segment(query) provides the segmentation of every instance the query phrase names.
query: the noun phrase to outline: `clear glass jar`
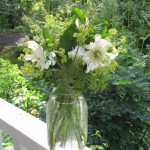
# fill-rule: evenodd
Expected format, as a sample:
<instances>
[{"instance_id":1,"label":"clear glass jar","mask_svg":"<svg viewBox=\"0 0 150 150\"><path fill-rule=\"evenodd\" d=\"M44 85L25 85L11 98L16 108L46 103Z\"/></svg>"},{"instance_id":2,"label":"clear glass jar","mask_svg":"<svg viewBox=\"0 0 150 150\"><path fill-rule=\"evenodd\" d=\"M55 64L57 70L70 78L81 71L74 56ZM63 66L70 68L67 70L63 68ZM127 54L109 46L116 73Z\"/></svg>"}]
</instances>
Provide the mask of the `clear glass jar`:
<instances>
[{"instance_id":1,"label":"clear glass jar","mask_svg":"<svg viewBox=\"0 0 150 150\"><path fill-rule=\"evenodd\" d=\"M47 107L47 121L48 141L48 145L49 143L50 150L83 150L85 145L86 145L87 137L88 117L88 110L87 103L85 99L82 95L64 94L58 94L60 95L55 95L51 96L48 102Z\"/></svg>"}]
</instances>

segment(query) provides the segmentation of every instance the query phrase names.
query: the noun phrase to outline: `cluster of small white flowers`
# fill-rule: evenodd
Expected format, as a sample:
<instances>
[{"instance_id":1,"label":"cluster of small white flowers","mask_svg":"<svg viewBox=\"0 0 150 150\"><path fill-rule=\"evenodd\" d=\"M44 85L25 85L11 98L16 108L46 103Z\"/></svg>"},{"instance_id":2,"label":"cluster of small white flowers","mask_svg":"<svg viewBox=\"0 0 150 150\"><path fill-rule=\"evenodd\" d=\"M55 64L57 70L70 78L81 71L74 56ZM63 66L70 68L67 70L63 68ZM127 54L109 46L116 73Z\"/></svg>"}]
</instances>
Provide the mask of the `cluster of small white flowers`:
<instances>
[{"instance_id":1,"label":"cluster of small white flowers","mask_svg":"<svg viewBox=\"0 0 150 150\"><path fill-rule=\"evenodd\" d=\"M54 52L50 52L49 54L49 58L48 62L44 53L43 48L34 41L28 41L27 44L28 44L28 48L32 50L32 53L31 54L27 54L24 56L25 60L29 61L31 60L32 62L36 62L36 67L42 68L41 69L41 70L46 69L48 69L50 65L55 65L56 61L55 60L56 54Z\"/></svg>"},{"instance_id":2,"label":"cluster of small white flowers","mask_svg":"<svg viewBox=\"0 0 150 150\"><path fill-rule=\"evenodd\" d=\"M95 42L91 42L90 44L85 46L85 48L84 50L84 48L80 46L76 46L71 52L68 52L69 57L73 59L74 58L76 57L77 61L79 59L83 61L84 64L87 64L87 68L86 73L87 73L96 69L103 67L107 67L111 62L111 60L115 59L117 57L118 53L116 49L116 48L113 47L112 46L110 42L104 39L103 40L99 34L96 34L95 37ZM110 48L111 46L112 48L112 52L108 52L107 49ZM87 49L87 51L85 50L86 49Z\"/></svg>"}]
</instances>

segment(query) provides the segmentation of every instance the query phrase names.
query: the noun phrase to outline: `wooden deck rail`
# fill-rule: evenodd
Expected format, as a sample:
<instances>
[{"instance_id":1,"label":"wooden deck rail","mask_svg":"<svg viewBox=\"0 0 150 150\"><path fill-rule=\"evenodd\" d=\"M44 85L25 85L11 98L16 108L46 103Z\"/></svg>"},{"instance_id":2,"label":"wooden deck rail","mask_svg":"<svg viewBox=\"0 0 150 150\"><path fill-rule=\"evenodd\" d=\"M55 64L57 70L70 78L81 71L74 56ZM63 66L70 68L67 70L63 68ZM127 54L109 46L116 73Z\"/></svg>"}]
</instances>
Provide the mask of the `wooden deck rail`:
<instances>
[{"instance_id":1,"label":"wooden deck rail","mask_svg":"<svg viewBox=\"0 0 150 150\"><path fill-rule=\"evenodd\" d=\"M43 122L38 119L15 106L0 98L0 130L2 130L9 134L13 139L14 141L14 150L49 150L47 142L47 130L46 123ZM0 134L0 150L2 150L2 138ZM91 150L88 148L86 146L84 150Z\"/></svg>"}]
</instances>

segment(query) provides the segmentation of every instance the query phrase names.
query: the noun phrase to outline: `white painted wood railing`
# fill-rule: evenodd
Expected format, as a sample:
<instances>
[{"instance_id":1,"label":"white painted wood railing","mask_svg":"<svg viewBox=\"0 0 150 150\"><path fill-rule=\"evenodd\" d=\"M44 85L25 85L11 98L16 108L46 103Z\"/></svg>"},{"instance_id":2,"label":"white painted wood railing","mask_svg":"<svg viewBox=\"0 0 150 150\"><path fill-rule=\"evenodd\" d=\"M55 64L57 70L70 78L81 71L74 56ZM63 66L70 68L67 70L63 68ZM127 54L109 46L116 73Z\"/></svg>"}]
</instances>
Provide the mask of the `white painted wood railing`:
<instances>
[{"instance_id":1,"label":"white painted wood railing","mask_svg":"<svg viewBox=\"0 0 150 150\"><path fill-rule=\"evenodd\" d=\"M10 135L13 139L14 143L14 150L49 150L47 142L47 132L46 123L43 122L31 115L13 105L0 98L0 130L4 131ZM0 133L0 150L3 150L2 145L2 136ZM88 148L86 146L84 150L91 150Z\"/></svg>"}]
</instances>

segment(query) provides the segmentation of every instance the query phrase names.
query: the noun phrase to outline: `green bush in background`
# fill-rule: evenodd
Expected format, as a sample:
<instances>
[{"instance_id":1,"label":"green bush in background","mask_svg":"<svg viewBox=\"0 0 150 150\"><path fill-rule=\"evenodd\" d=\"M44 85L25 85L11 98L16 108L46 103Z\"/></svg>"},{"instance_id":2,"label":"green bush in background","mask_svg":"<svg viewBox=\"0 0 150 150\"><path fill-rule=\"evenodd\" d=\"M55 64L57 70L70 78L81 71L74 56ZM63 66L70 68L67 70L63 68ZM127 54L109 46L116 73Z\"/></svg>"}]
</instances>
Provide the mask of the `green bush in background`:
<instances>
[{"instance_id":1,"label":"green bush in background","mask_svg":"<svg viewBox=\"0 0 150 150\"><path fill-rule=\"evenodd\" d=\"M11 102L11 98L13 98L15 94L15 91L20 88L24 85L26 81L22 76L21 74L22 74L20 70L18 69L18 65L15 65L11 64L9 60L5 60L1 58L0 59L0 94L1 98L7 99L7 100Z\"/></svg>"},{"instance_id":2,"label":"green bush in background","mask_svg":"<svg viewBox=\"0 0 150 150\"><path fill-rule=\"evenodd\" d=\"M22 24L21 18L26 14L27 15L29 14L31 9L32 9L32 7L35 2L34 0L0 0L0 32L3 32L4 29L13 29L19 25L23 25Z\"/></svg>"},{"instance_id":3,"label":"green bush in background","mask_svg":"<svg viewBox=\"0 0 150 150\"><path fill-rule=\"evenodd\" d=\"M19 68L17 64L11 64L9 60L5 60L1 58L0 59L0 97L6 100L24 110L37 117L41 117L39 113L43 110L41 109L45 109L45 103L43 100L44 94L39 88L41 84L41 87L45 83L43 82L39 82L31 80L23 75Z\"/></svg>"}]
</instances>

